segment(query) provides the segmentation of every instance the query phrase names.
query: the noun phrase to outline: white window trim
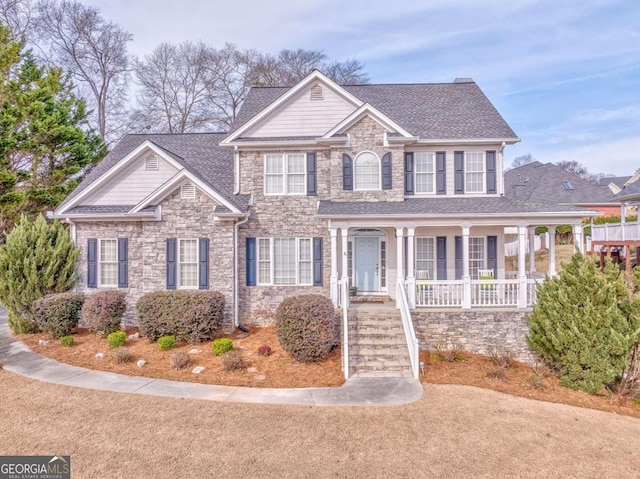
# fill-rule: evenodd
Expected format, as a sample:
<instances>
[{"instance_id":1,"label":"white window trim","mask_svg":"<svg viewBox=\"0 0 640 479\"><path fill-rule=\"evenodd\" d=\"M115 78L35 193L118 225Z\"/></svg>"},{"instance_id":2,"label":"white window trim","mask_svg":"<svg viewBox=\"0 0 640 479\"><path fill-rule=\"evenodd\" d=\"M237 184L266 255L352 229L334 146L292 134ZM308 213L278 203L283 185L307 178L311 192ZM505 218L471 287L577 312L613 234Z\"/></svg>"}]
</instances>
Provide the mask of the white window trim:
<instances>
[{"instance_id":1,"label":"white window trim","mask_svg":"<svg viewBox=\"0 0 640 479\"><path fill-rule=\"evenodd\" d=\"M306 153L295 153L265 153L263 156L263 192L265 196L306 196L307 175L306 158ZM289 174L288 171L288 163L290 155L302 155L304 158L304 187L302 192L298 193L292 193L288 191L288 183L287 178ZM267 193L267 156L274 156L278 155L282 157L282 169L283 191L276 193ZM269 174L273 176L275 174Z\"/></svg>"},{"instance_id":2,"label":"white window trim","mask_svg":"<svg viewBox=\"0 0 640 479\"><path fill-rule=\"evenodd\" d=\"M414 153L414 195L422 195L429 196L437 194L436 187L437 189L437 156L435 151L418 151ZM432 192L418 192L418 184L417 177L418 179L417 164L417 154L429 154L433 155L433 167L432 178L433 176L432 185Z\"/></svg>"},{"instance_id":3,"label":"white window trim","mask_svg":"<svg viewBox=\"0 0 640 479\"><path fill-rule=\"evenodd\" d=\"M198 289L200 280L199 273L199 261L200 259L199 242L197 238L178 238L176 248L176 285L177 289L192 290ZM180 264L194 264L192 263L180 263L180 253L182 241L195 241L196 245L196 286L182 286L181 283Z\"/></svg>"},{"instance_id":4,"label":"white window trim","mask_svg":"<svg viewBox=\"0 0 640 479\"><path fill-rule=\"evenodd\" d=\"M437 261L438 261L437 254L437 238L434 236L416 236L414 240L415 241L414 248L414 271L418 271L418 239L433 239L432 253L433 251L433 272L431 280L437 280L437 270L438 266Z\"/></svg>"},{"instance_id":5,"label":"white window trim","mask_svg":"<svg viewBox=\"0 0 640 479\"><path fill-rule=\"evenodd\" d=\"M464 184L465 194L486 194L486 159L484 151L470 150L472 151L464 151ZM467 176L468 173L482 173L481 187L482 187L481 191L468 191L467 188L468 185ZM481 165L482 163L482 171L469 172L467 166L467 154L480 154L482 158Z\"/></svg>"},{"instance_id":6,"label":"white window trim","mask_svg":"<svg viewBox=\"0 0 640 479\"><path fill-rule=\"evenodd\" d=\"M382 169L381 160L379 156L374 152L369 150L365 150L358 153L355 157L353 161L353 185L354 191L382 191ZM378 164L378 184L377 188L359 188L358 186L356 170L357 171L356 165L358 158L362 155L368 153L374 155L377 160Z\"/></svg>"},{"instance_id":7,"label":"white window trim","mask_svg":"<svg viewBox=\"0 0 640 479\"><path fill-rule=\"evenodd\" d=\"M313 286L314 272L313 237L258 237L256 240L256 269L257 279L256 284L259 286L276 286L280 287L303 286ZM293 284L275 284L274 280L275 276L275 264L274 259L275 239L295 239L296 269L296 282ZM309 247L311 271L309 283L300 283L300 240L309 240L310 245ZM260 254L260 241L269 241L269 281L265 282L260 273L260 265L261 261Z\"/></svg>"},{"instance_id":8,"label":"white window trim","mask_svg":"<svg viewBox=\"0 0 640 479\"><path fill-rule=\"evenodd\" d=\"M469 236L470 240L473 239L483 239L483 244L482 253L483 251L482 265L477 268L478 270L487 268L488 256L487 251L488 245L487 236ZM477 261L471 258L471 241L469 241L469 271L472 278L474 277L471 274L471 261Z\"/></svg>"},{"instance_id":9,"label":"white window trim","mask_svg":"<svg viewBox=\"0 0 640 479\"><path fill-rule=\"evenodd\" d=\"M118 272L117 270L119 261L118 250L118 238L100 238L97 242L97 283L98 287L111 288L118 288ZM115 241L116 245L116 282L113 284L106 284L102 283L102 266L103 262L101 261L102 241Z\"/></svg>"}]
</instances>

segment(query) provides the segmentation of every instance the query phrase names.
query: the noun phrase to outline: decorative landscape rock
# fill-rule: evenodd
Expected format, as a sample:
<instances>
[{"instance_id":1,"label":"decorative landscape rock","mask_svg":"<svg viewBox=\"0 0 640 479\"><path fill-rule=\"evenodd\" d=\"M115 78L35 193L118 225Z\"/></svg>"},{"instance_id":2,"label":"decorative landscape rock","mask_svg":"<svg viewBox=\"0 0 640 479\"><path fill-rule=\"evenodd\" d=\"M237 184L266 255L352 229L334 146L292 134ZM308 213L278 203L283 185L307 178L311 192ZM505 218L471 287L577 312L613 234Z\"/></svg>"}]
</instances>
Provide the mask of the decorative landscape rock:
<instances>
[{"instance_id":1,"label":"decorative landscape rock","mask_svg":"<svg viewBox=\"0 0 640 479\"><path fill-rule=\"evenodd\" d=\"M193 374L200 374L205 368L201 366L196 366L192 371Z\"/></svg>"},{"instance_id":2,"label":"decorative landscape rock","mask_svg":"<svg viewBox=\"0 0 640 479\"><path fill-rule=\"evenodd\" d=\"M40 339L39 342L40 345L45 345L45 346L47 345L49 341L42 339Z\"/></svg>"},{"instance_id":3,"label":"decorative landscape rock","mask_svg":"<svg viewBox=\"0 0 640 479\"><path fill-rule=\"evenodd\" d=\"M198 354L202 352L202 350L194 348L190 350L187 352L190 354Z\"/></svg>"},{"instance_id":4,"label":"decorative landscape rock","mask_svg":"<svg viewBox=\"0 0 640 479\"><path fill-rule=\"evenodd\" d=\"M98 353L95 355L96 359L102 359L104 357L104 353Z\"/></svg>"},{"instance_id":5,"label":"decorative landscape rock","mask_svg":"<svg viewBox=\"0 0 640 479\"><path fill-rule=\"evenodd\" d=\"M128 339L138 339L140 338L140 334L141 333L137 332L136 333L128 335Z\"/></svg>"},{"instance_id":6,"label":"decorative landscape rock","mask_svg":"<svg viewBox=\"0 0 640 479\"><path fill-rule=\"evenodd\" d=\"M142 359L141 359L136 362L138 363L136 363L139 368L142 368L146 363L146 361Z\"/></svg>"},{"instance_id":7,"label":"decorative landscape rock","mask_svg":"<svg viewBox=\"0 0 640 479\"><path fill-rule=\"evenodd\" d=\"M255 376L255 378L257 381L263 381L267 378L266 377L265 375L259 375Z\"/></svg>"},{"instance_id":8,"label":"decorative landscape rock","mask_svg":"<svg viewBox=\"0 0 640 479\"><path fill-rule=\"evenodd\" d=\"M257 368L255 367L251 367L247 368L247 370L249 373L253 373L257 372Z\"/></svg>"}]
</instances>

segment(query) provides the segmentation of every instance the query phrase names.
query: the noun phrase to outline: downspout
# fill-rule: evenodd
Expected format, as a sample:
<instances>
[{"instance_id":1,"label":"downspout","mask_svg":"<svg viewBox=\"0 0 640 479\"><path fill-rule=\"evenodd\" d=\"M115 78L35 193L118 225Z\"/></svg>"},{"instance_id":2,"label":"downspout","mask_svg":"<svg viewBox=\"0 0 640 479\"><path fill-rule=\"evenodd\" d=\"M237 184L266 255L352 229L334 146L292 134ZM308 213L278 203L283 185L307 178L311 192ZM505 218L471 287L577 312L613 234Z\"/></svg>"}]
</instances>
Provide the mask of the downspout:
<instances>
[{"instance_id":1,"label":"downspout","mask_svg":"<svg viewBox=\"0 0 640 479\"><path fill-rule=\"evenodd\" d=\"M239 194L240 188L240 157L238 149L238 146L234 146L234 194Z\"/></svg>"},{"instance_id":2,"label":"downspout","mask_svg":"<svg viewBox=\"0 0 640 479\"><path fill-rule=\"evenodd\" d=\"M77 235L76 224L68 218L65 218L65 222L70 225L70 236L74 245L77 246Z\"/></svg>"},{"instance_id":3,"label":"downspout","mask_svg":"<svg viewBox=\"0 0 640 479\"><path fill-rule=\"evenodd\" d=\"M502 167L502 173L499 178L500 178L500 189L499 194L504 197L504 167L505 169L504 161L504 157L503 152L505 148L506 144L506 142L502 142L499 151L500 159L500 163Z\"/></svg>"},{"instance_id":4,"label":"downspout","mask_svg":"<svg viewBox=\"0 0 640 479\"><path fill-rule=\"evenodd\" d=\"M242 329L239 323L239 312L238 299L239 295L238 292L239 288L238 273L238 237L239 227L244 224L249 220L250 213L248 213L246 219L236 222L234 226L234 327Z\"/></svg>"}]
</instances>

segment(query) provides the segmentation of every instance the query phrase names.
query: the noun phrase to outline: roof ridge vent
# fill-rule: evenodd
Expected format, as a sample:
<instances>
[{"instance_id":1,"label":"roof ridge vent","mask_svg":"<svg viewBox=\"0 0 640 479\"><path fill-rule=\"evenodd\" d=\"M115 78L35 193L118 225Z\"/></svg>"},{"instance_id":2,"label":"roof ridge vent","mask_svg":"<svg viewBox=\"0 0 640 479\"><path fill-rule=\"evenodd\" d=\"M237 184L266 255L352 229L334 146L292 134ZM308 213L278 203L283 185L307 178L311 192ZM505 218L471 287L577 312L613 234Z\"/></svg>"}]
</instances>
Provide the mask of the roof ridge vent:
<instances>
[{"instance_id":1,"label":"roof ridge vent","mask_svg":"<svg viewBox=\"0 0 640 479\"><path fill-rule=\"evenodd\" d=\"M454 83L474 83L474 80L470 77L459 77L454 79Z\"/></svg>"}]
</instances>

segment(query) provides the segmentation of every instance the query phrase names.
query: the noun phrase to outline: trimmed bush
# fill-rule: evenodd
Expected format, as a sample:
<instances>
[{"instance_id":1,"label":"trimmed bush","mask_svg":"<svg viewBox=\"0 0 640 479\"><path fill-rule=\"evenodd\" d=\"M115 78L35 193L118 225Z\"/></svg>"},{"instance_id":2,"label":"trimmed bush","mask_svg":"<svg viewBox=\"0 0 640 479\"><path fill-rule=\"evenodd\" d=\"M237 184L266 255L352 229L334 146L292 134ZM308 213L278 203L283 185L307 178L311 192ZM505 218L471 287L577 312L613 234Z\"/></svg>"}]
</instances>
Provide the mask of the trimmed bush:
<instances>
[{"instance_id":1,"label":"trimmed bush","mask_svg":"<svg viewBox=\"0 0 640 479\"><path fill-rule=\"evenodd\" d=\"M72 288L77 278L76 265L79 250L74 245L65 226L56 220L50 224L40 215L32 222L23 214L19 224L7 235L5 244L0 247L0 303L7 308L9 325L16 334L36 332L38 328L31 309L34 301L48 294L64 292Z\"/></svg>"},{"instance_id":2,"label":"trimmed bush","mask_svg":"<svg viewBox=\"0 0 640 479\"><path fill-rule=\"evenodd\" d=\"M127 334L123 331L117 331L107 335L107 340L111 348L116 348L120 347L125 346Z\"/></svg>"},{"instance_id":3,"label":"trimmed bush","mask_svg":"<svg viewBox=\"0 0 640 479\"><path fill-rule=\"evenodd\" d=\"M40 330L50 333L52 337L56 339L69 335L78 324L80 317L80 311L83 305L85 297L83 293L66 292L46 296L35 301L32 306L33 315L37 325Z\"/></svg>"},{"instance_id":4,"label":"trimmed bush","mask_svg":"<svg viewBox=\"0 0 640 479\"><path fill-rule=\"evenodd\" d=\"M336 316L333 304L329 298L319 295L302 295L284 299L278 307L276 313L276 333L283 349L298 361L307 362L320 360L327 357L336 341Z\"/></svg>"},{"instance_id":5,"label":"trimmed bush","mask_svg":"<svg viewBox=\"0 0 640 479\"><path fill-rule=\"evenodd\" d=\"M81 318L86 322L90 329L104 336L119 330L122 317L126 309L126 295L123 291L113 290L95 292L87 297L81 311Z\"/></svg>"},{"instance_id":6,"label":"trimmed bush","mask_svg":"<svg viewBox=\"0 0 640 479\"><path fill-rule=\"evenodd\" d=\"M68 336L64 336L60 338L60 342L62 346L69 347L73 346L74 344L74 337L69 335Z\"/></svg>"},{"instance_id":7,"label":"trimmed bush","mask_svg":"<svg viewBox=\"0 0 640 479\"><path fill-rule=\"evenodd\" d=\"M263 356L269 356L272 354L272 350L270 346L265 344L260 346L257 351L258 355Z\"/></svg>"},{"instance_id":8,"label":"trimmed bush","mask_svg":"<svg viewBox=\"0 0 640 479\"><path fill-rule=\"evenodd\" d=\"M221 293L214 291L159 291L143 295L136 305L138 320L141 334L155 341L161 336L172 335L178 340L185 340L189 342L197 342L208 341L215 337L221 328L224 318L224 297Z\"/></svg>"},{"instance_id":9,"label":"trimmed bush","mask_svg":"<svg viewBox=\"0 0 640 479\"><path fill-rule=\"evenodd\" d=\"M213 340L211 345L212 353L216 356L226 353L233 350L233 344L231 340L227 338L220 338Z\"/></svg>"},{"instance_id":10,"label":"trimmed bush","mask_svg":"<svg viewBox=\"0 0 640 479\"><path fill-rule=\"evenodd\" d=\"M164 351L172 349L175 346L176 340L175 336L171 335L167 335L159 338L157 341L158 344L160 349Z\"/></svg>"},{"instance_id":11,"label":"trimmed bush","mask_svg":"<svg viewBox=\"0 0 640 479\"><path fill-rule=\"evenodd\" d=\"M191 360L190 356L186 353L182 352L177 352L171 355L170 362L171 367L178 370L186 368L190 364Z\"/></svg>"},{"instance_id":12,"label":"trimmed bush","mask_svg":"<svg viewBox=\"0 0 640 479\"><path fill-rule=\"evenodd\" d=\"M530 333L527 339L530 346L550 368L559 373L562 385L595 394L621 378L626 366L631 351L639 339L640 317L640 297L626 281L618 268L608 262L602 275L594 263L577 253L557 276L546 280L537 290L537 302L529 319ZM639 269L637 269L635 290L637 291Z\"/></svg>"}]
</instances>

